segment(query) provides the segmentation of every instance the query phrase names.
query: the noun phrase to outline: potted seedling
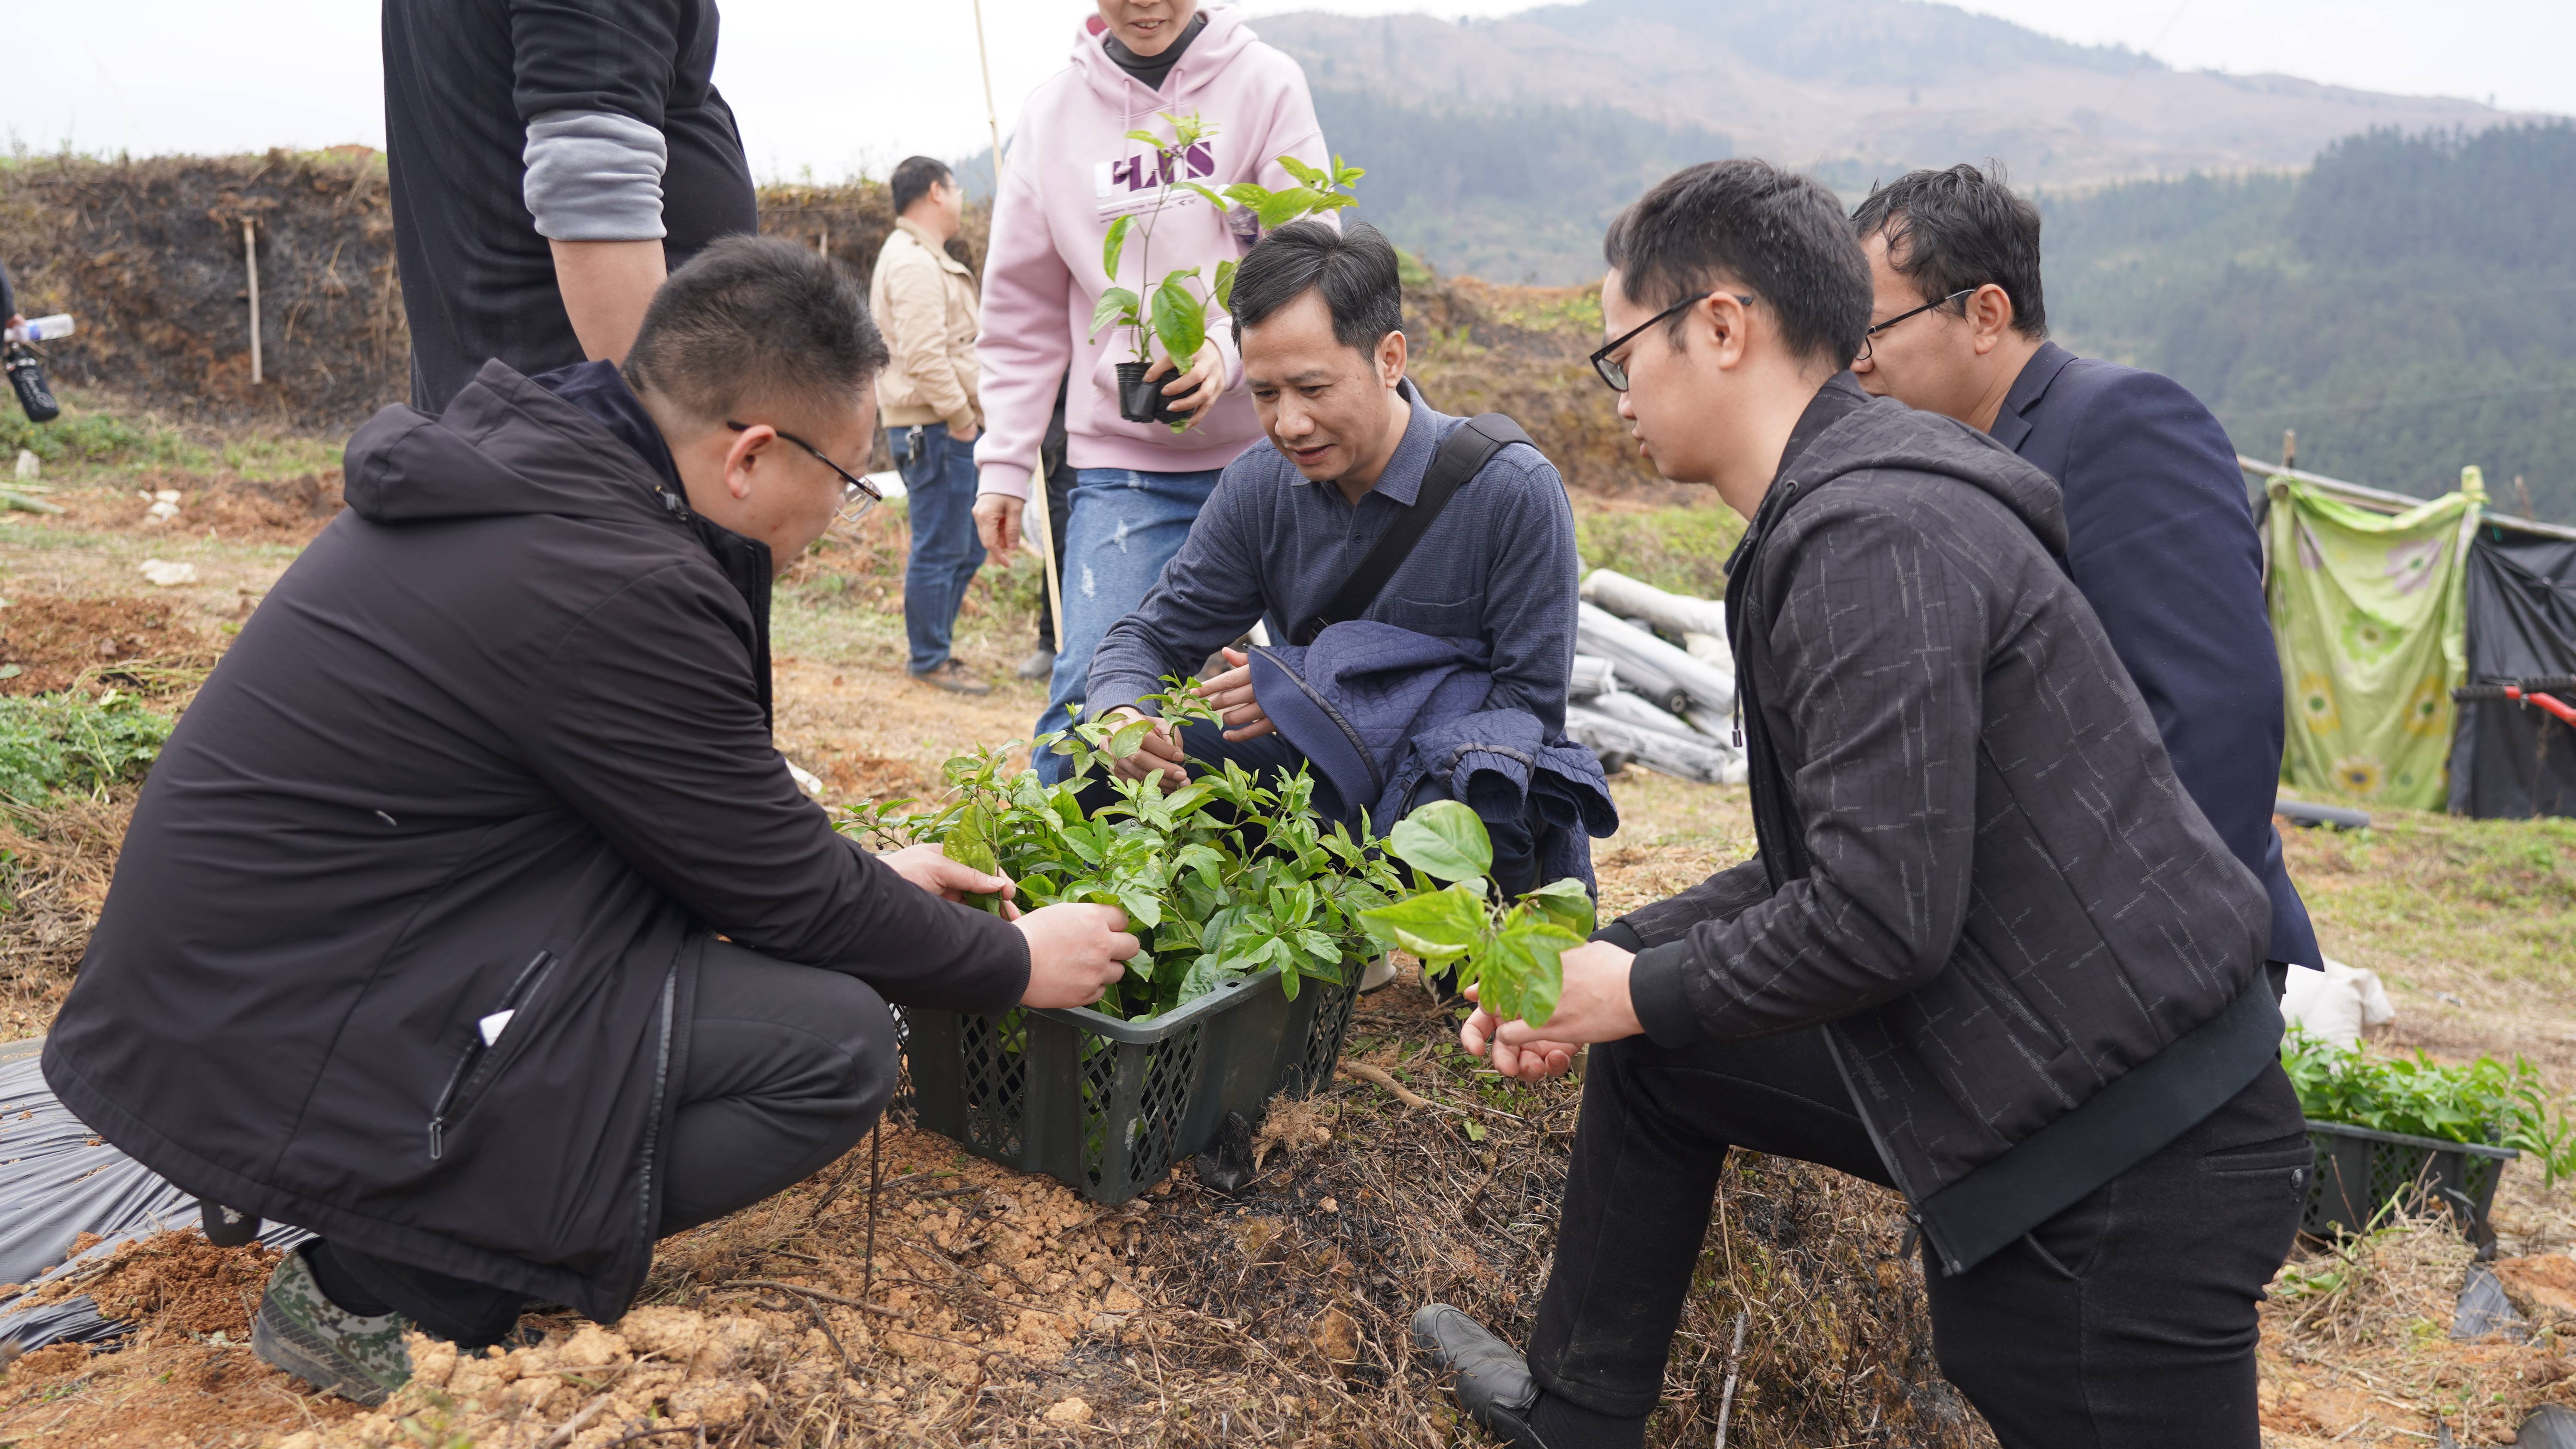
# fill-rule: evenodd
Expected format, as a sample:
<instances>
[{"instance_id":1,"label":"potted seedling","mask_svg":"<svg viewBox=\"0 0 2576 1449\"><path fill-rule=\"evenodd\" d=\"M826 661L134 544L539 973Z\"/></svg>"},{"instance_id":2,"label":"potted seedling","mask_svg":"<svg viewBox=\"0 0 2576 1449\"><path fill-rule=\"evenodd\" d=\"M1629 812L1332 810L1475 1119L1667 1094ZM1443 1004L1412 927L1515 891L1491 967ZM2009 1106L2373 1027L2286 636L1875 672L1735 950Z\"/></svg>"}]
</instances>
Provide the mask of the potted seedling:
<instances>
[{"instance_id":1,"label":"potted seedling","mask_svg":"<svg viewBox=\"0 0 2576 1449\"><path fill-rule=\"evenodd\" d=\"M1126 331L1132 356L1116 364L1121 418L1131 422L1161 421L1179 431L1191 415L1171 410L1162 391L1171 379L1146 376L1153 365L1152 344L1158 341L1176 371L1185 371L1207 340L1210 301L1221 310L1229 307L1236 262L1221 260L1209 277L1198 266L1174 269L1157 279L1152 272L1152 243L1158 222L1179 189L1195 193L1221 213L1238 204L1253 212L1264 229L1275 229L1299 218L1352 205L1349 186L1366 173L1335 158L1330 170L1313 167L1287 155L1275 159L1299 184L1279 191L1246 181L1218 190L1187 178L1186 172L1208 155L1203 143L1217 132L1195 112L1160 116L1171 132L1168 137L1143 129L1128 132L1128 138L1156 149L1135 164L1153 167L1153 198L1148 208L1115 218L1104 237L1102 260L1108 284L1096 304L1091 335L1113 325ZM1137 244L1137 285L1122 285L1119 278L1131 235Z\"/></svg>"}]
</instances>

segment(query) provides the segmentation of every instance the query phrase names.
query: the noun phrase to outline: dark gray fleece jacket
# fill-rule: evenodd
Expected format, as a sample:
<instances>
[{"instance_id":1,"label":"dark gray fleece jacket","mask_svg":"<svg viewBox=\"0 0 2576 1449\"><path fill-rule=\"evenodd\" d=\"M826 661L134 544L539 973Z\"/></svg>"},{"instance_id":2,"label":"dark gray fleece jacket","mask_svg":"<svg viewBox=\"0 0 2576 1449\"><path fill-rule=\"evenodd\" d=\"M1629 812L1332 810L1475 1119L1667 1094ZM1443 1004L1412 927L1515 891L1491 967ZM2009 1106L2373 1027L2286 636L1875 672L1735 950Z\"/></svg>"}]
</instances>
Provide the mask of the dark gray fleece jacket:
<instances>
[{"instance_id":1,"label":"dark gray fleece jacket","mask_svg":"<svg viewBox=\"0 0 2576 1449\"><path fill-rule=\"evenodd\" d=\"M2270 920L2267 896L2178 784L2150 713L2065 568L2060 491L2046 475L1969 427L1863 395L1845 374L1818 396L1729 570L1729 608L1760 853L1679 896L1627 915L1603 934L1638 951L1631 993L1645 1030L1660 1043L1755 1037L1824 1024L1841 1071L1892 1175L1948 1270L1962 1272L2192 1127L2274 1060L2281 1022L2260 970Z\"/></svg>"}]
</instances>

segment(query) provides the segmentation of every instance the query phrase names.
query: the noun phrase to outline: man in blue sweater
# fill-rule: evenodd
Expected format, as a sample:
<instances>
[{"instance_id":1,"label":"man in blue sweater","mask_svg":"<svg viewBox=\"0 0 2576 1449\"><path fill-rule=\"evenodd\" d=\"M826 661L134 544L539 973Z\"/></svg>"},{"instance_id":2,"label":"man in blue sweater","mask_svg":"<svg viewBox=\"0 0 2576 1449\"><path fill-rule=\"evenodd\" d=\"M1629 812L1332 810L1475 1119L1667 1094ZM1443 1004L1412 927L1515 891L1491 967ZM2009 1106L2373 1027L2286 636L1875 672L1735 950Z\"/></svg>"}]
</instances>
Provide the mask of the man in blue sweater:
<instances>
[{"instance_id":1,"label":"man in blue sweater","mask_svg":"<svg viewBox=\"0 0 2576 1449\"><path fill-rule=\"evenodd\" d=\"M1090 661L1087 718L1142 718L1141 697L1161 691L1164 676L1187 678L1259 621L1273 641L1303 645L1379 538L1420 506L1436 454L1469 420L1435 412L1408 381L1396 253L1374 228L1294 223L1269 236L1244 259L1230 301L1248 386L1267 438L1229 465L1181 548L1137 609L1110 627ZM1577 565L1571 507L1556 469L1525 440L1493 450L1355 616L1388 627L1366 647L1416 649L1429 669L1429 654L1491 678L1456 709L1525 712L1540 743L1560 737L1575 636ZM1307 758L1266 712L1255 683L1271 669L1317 666L1315 657L1276 652L1257 662L1229 648L1226 668L1203 686L1226 728L1158 726L1118 771L1133 779L1159 769L1175 784L1188 778L1187 760L1233 759L1254 770L1290 771ZM1355 821L1380 771L1360 768L1358 793L1334 791L1335 770L1319 769L1318 809ZM1497 858L1535 871L1537 857L1507 824L1497 824ZM1327 707L1334 732L1369 729L1346 709ZM1322 693L1311 673L1287 690ZM1414 733L1434 722L1415 715Z\"/></svg>"},{"instance_id":2,"label":"man in blue sweater","mask_svg":"<svg viewBox=\"0 0 2576 1449\"><path fill-rule=\"evenodd\" d=\"M2268 966L2277 995L2289 964L2320 966L2322 958L2303 903L2287 875L2272 818L2284 735L2280 668L2261 590L2261 550L2233 447L2216 418L2182 386L2160 375L2074 355L2046 338L2038 210L2010 190L2001 174L1964 165L1914 172L1874 191L1854 215L1876 286L1871 329L1852 370L1865 390L1978 427L2056 480L2063 491L2070 572L2149 707L2182 785L2237 858L2264 884L2272 906Z\"/></svg>"}]
</instances>

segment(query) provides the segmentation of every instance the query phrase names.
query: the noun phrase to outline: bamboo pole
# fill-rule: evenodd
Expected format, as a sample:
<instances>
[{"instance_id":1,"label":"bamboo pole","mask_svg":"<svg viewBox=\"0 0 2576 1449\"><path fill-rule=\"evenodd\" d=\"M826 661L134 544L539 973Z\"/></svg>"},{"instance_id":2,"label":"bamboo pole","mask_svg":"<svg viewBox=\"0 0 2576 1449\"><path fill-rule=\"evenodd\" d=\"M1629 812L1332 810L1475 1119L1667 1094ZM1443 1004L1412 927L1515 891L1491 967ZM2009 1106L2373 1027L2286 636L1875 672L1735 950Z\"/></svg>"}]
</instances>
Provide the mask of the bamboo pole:
<instances>
[{"instance_id":1,"label":"bamboo pole","mask_svg":"<svg viewBox=\"0 0 2576 1449\"><path fill-rule=\"evenodd\" d=\"M1033 472L1025 516L1029 535L1040 553L1049 602L1055 650L1062 653L1064 634L1064 611L1061 581L1053 543L1053 528L1048 503L1046 481L1042 469ZM988 123L991 139L996 203L1001 186L1002 148L990 77L989 57L979 0L973 2L982 83L987 105Z\"/></svg>"},{"instance_id":2,"label":"bamboo pole","mask_svg":"<svg viewBox=\"0 0 2576 1449\"><path fill-rule=\"evenodd\" d=\"M247 270L251 382L256 386L264 380L260 320L259 280L255 242L255 224L251 218L245 216L241 223Z\"/></svg>"}]
</instances>

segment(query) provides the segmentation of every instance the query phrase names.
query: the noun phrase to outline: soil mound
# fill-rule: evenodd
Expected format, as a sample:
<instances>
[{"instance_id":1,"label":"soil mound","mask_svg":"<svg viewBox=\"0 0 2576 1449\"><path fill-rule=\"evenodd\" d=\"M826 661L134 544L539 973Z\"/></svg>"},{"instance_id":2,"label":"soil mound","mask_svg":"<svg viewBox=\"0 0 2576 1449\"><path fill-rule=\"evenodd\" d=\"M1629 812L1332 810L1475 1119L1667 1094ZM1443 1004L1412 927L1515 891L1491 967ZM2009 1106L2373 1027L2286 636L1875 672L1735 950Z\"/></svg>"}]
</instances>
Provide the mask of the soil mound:
<instances>
[{"instance_id":1,"label":"soil mound","mask_svg":"<svg viewBox=\"0 0 2576 1449\"><path fill-rule=\"evenodd\" d=\"M150 598L19 596L0 609L0 670L16 670L0 681L0 694L33 694L100 686L159 696L192 686L216 660L219 650L170 603ZM87 495L67 495L66 502Z\"/></svg>"}]
</instances>

